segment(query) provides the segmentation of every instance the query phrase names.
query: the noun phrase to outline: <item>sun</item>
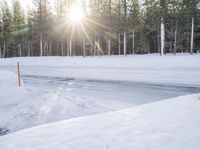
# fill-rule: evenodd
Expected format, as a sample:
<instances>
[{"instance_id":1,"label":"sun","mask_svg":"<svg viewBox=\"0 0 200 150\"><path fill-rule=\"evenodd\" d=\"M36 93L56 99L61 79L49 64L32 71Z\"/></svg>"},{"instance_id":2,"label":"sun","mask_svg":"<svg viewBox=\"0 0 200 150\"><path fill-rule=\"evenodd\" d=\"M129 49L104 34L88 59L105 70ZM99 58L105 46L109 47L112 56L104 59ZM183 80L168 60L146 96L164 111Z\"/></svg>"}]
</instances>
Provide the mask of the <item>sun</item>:
<instances>
[{"instance_id":1,"label":"sun","mask_svg":"<svg viewBox=\"0 0 200 150\"><path fill-rule=\"evenodd\" d=\"M78 6L77 6L74 5L70 7L69 12L69 20L74 24L79 24L83 21L84 17L84 13L80 7Z\"/></svg>"}]
</instances>

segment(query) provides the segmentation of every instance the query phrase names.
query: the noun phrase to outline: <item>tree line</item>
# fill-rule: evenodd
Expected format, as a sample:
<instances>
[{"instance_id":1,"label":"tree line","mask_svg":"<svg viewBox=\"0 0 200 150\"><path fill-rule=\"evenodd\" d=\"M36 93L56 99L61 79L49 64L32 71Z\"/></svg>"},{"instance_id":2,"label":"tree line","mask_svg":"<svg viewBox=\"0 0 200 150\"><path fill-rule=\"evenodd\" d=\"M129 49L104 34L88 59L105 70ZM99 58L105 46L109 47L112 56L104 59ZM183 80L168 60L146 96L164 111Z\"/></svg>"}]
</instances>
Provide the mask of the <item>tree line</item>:
<instances>
[{"instance_id":1,"label":"tree line","mask_svg":"<svg viewBox=\"0 0 200 150\"><path fill-rule=\"evenodd\" d=\"M120 55L154 53L161 53L161 54L182 52L183 53L197 53L200 49L200 0L194 0L113 0L40 0L34 0L31 8L23 9L19 0L13 0L11 4L5 0L1 0L0 7L0 58L12 57L35 56L85 56ZM71 5L78 5L84 14L84 18L81 23L73 24L68 15Z\"/></svg>"}]
</instances>

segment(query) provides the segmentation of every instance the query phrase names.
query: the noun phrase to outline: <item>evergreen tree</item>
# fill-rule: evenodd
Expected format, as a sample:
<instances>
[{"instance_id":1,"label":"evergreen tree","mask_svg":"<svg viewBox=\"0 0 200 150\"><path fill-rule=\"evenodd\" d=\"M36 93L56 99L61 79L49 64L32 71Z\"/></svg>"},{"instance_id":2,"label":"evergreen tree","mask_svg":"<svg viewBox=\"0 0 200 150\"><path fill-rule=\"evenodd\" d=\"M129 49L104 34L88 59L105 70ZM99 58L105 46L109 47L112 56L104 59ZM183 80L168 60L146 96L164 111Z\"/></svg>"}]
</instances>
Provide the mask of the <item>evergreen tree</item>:
<instances>
[{"instance_id":1,"label":"evergreen tree","mask_svg":"<svg viewBox=\"0 0 200 150\"><path fill-rule=\"evenodd\" d=\"M12 34L14 29L13 24L13 18L10 10L8 5L6 1L3 1L2 6L2 16L3 32L3 55L4 59L6 57L11 57L13 56L12 52L13 40Z\"/></svg>"},{"instance_id":2,"label":"evergreen tree","mask_svg":"<svg viewBox=\"0 0 200 150\"><path fill-rule=\"evenodd\" d=\"M54 0L54 3L50 3L50 0L33 0L33 8L28 8L27 10L23 10L20 4L19 0L12 0L13 8L6 0L2 0L0 10L0 57L27 56L42 56L59 55L63 56L82 55L95 55L99 56L101 55L122 54L122 50L124 55L138 53L161 53L161 48L166 53L187 52L196 53L200 48L200 4L199 0L146 0L142 1L138 0L93 0L87 2L83 0ZM80 23L72 24L72 19L68 15L72 4L80 6L84 14L84 20ZM161 33L161 28L166 27Z\"/></svg>"},{"instance_id":3,"label":"evergreen tree","mask_svg":"<svg viewBox=\"0 0 200 150\"><path fill-rule=\"evenodd\" d=\"M16 52L16 56L20 56L20 57L22 56L23 44L26 44L22 42L26 40L25 37L26 29L27 29L25 24L25 20L24 11L22 9L20 2L18 0L14 0L14 16L13 14L14 20L14 29L13 33L14 43L13 43L15 47L18 47L18 51Z\"/></svg>"},{"instance_id":4,"label":"evergreen tree","mask_svg":"<svg viewBox=\"0 0 200 150\"><path fill-rule=\"evenodd\" d=\"M3 40L3 24L1 19L0 22L0 58L2 58L2 54L3 42L4 38Z\"/></svg>"},{"instance_id":5,"label":"evergreen tree","mask_svg":"<svg viewBox=\"0 0 200 150\"><path fill-rule=\"evenodd\" d=\"M130 1L131 5L129 9L129 13L128 20L129 31L133 32L132 33L132 54L136 53L135 52L135 40L136 32L140 30L142 28L141 24L142 26L142 21L140 13L140 7L139 0L132 0Z\"/></svg>"}]
</instances>

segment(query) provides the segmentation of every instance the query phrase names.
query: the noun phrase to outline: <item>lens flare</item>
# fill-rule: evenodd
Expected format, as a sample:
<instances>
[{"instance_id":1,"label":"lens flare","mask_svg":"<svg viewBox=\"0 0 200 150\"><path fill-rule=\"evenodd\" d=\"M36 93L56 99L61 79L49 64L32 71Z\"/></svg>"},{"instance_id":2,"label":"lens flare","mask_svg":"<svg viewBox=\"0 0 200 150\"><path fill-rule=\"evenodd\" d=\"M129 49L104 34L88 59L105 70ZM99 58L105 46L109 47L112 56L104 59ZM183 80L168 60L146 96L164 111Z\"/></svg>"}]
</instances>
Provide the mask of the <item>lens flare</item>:
<instances>
[{"instance_id":1,"label":"lens flare","mask_svg":"<svg viewBox=\"0 0 200 150\"><path fill-rule=\"evenodd\" d=\"M71 6L70 10L69 11L69 17L70 21L74 24L79 24L83 21L84 17L84 14L81 8L77 6Z\"/></svg>"}]
</instances>

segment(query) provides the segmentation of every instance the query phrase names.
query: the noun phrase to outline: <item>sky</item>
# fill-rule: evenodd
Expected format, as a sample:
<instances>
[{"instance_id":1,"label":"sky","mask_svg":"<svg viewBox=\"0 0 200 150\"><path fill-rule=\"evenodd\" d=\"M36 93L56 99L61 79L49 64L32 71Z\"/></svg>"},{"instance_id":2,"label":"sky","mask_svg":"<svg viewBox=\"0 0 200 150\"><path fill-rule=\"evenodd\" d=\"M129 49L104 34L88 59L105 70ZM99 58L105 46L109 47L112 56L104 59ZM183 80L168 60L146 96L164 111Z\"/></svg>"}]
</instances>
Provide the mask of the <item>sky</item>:
<instances>
[{"instance_id":1,"label":"sky","mask_svg":"<svg viewBox=\"0 0 200 150\"><path fill-rule=\"evenodd\" d=\"M27 7L32 5L32 0L19 0L23 8L25 9L29 8ZM12 1L14 0L5 0L9 3L7 4L12 4ZM1 3L1 0L0 1Z\"/></svg>"},{"instance_id":2,"label":"sky","mask_svg":"<svg viewBox=\"0 0 200 150\"><path fill-rule=\"evenodd\" d=\"M19 0L21 4L25 9L27 6L32 4L32 0Z\"/></svg>"},{"instance_id":3,"label":"sky","mask_svg":"<svg viewBox=\"0 0 200 150\"><path fill-rule=\"evenodd\" d=\"M26 9L27 7L32 5L32 0L19 0L22 6L22 7ZM53 2L51 0L49 1ZM88 2L88 0L85 1ZM13 0L9 0L11 1ZM79 1L81 0L77 0Z\"/></svg>"}]
</instances>

